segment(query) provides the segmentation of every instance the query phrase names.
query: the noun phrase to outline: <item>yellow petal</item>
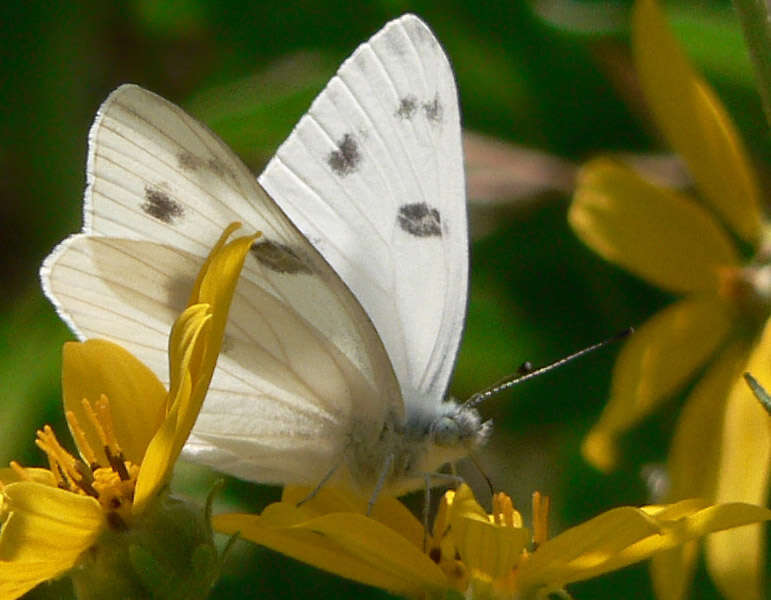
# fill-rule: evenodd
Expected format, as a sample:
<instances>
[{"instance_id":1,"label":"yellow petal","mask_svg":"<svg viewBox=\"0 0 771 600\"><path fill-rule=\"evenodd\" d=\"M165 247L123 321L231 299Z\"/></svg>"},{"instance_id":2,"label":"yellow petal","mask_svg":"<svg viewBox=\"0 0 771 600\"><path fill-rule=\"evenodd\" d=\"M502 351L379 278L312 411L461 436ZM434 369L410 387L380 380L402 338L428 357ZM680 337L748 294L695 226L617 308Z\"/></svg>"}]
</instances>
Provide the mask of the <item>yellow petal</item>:
<instances>
[{"instance_id":1,"label":"yellow petal","mask_svg":"<svg viewBox=\"0 0 771 600\"><path fill-rule=\"evenodd\" d=\"M246 256L256 236L244 236L226 244L226 238L238 225L228 227L201 269L192 295L191 304L174 324L170 338L170 387L167 414L163 423L150 443L138 477L132 512L139 515L149 501L168 480L176 460L196 420L210 383L221 347L231 301Z\"/></svg>"},{"instance_id":2,"label":"yellow petal","mask_svg":"<svg viewBox=\"0 0 771 600\"><path fill-rule=\"evenodd\" d=\"M750 348L746 340L737 340L729 344L714 360L703 377L694 388L681 411L669 454L668 469L671 485L668 500L673 501L691 497L715 499L715 483L721 451L721 439L726 402L730 391L740 379L745 367Z\"/></svg>"},{"instance_id":3,"label":"yellow petal","mask_svg":"<svg viewBox=\"0 0 771 600\"><path fill-rule=\"evenodd\" d=\"M0 483L7 485L19 481L32 481L51 486L56 486L56 481L52 473L49 469L37 468L24 468L25 477L21 477L18 472L11 468L2 468L0 471Z\"/></svg>"},{"instance_id":4,"label":"yellow petal","mask_svg":"<svg viewBox=\"0 0 771 600\"><path fill-rule=\"evenodd\" d=\"M734 503L703 507L703 502L691 500L669 506L636 509L628 507L614 509L563 533L543 544L519 569L519 582L524 592L544 586L559 587L618 569L648 558L655 554L694 540L712 532L771 519L771 510L754 505Z\"/></svg>"},{"instance_id":5,"label":"yellow petal","mask_svg":"<svg viewBox=\"0 0 771 600\"><path fill-rule=\"evenodd\" d=\"M230 534L240 532L241 537L338 575L400 594L416 596L426 592L437 592L448 587L447 579L437 565L412 543L385 525L363 515L350 513L334 513L288 525L293 507L284 503L278 503L283 514L280 518L271 517L267 508L264 516L231 514L214 516L213 523L217 531ZM273 522L283 522L282 526L273 527Z\"/></svg>"},{"instance_id":6,"label":"yellow petal","mask_svg":"<svg viewBox=\"0 0 771 600\"><path fill-rule=\"evenodd\" d=\"M610 561L625 548L660 531L660 527L652 517L637 509L629 507L623 507L612 510L570 529L547 541L523 563L518 572L519 582L523 591L546 585L564 585L571 581L582 579L581 573L590 573L588 577L603 572L602 567Z\"/></svg>"},{"instance_id":7,"label":"yellow petal","mask_svg":"<svg viewBox=\"0 0 771 600\"><path fill-rule=\"evenodd\" d=\"M239 225L233 224L225 232L202 268L191 296L191 304L208 304L211 317L210 330L200 344L195 348L190 367L193 388L189 406L180 409L179 435L179 448L180 452L196 420L213 374L222 344L230 306L246 256L258 234L238 238L226 244L225 240L232 230Z\"/></svg>"},{"instance_id":8,"label":"yellow petal","mask_svg":"<svg viewBox=\"0 0 771 600\"><path fill-rule=\"evenodd\" d=\"M73 412L100 464L108 465L103 446L80 401L86 397L93 407L103 394L108 398L115 434L126 458L136 464L141 462L148 444L163 419L166 390L153 372L122 347L104 340L95 339L82 342L67 342L63 348L62 383L65 410Z\"/></svg>"},{"instance_id":9,"label":"yellow petal","mask_svg":"<svg viewBox=\"0 0 771 600\"><path fill-rule=\"evenodd\" d=\"M472 572L480 571L490 578L495 579L505 577L520 561L523 549L530 539L530 532L526 529L498 525L473 517L457 517L451 521L453 538L454 542L463 562Z\"/></svg>"},{"instance_id":10,"label":"yellow petal","mask_svg":"<svg viewBox=\"0 0 771 600\"><path fill-rule=\"evenodd\" d=\"M137 479L132 508L132 514L139 514L143 511L150 499L156 495L169 479L175 462L189 432L180 425L182 410L190 410L192 387L192 381L189 366L196 343L209 322L208 307L204 305L196 305L187 309L175 323L171 335L172 340L178 339L180 345L169 351L171 356L177 356L171 375L171 390L169 394L170 410L149 445Z\"/></svg>"},{"instance_id":11,"label":"yellow petal","mask_svg":"<svg viewBox=\"0 0 771 600\"><path fill-rule=\"evenodd\" d=\"M367 512L369 498L356 495L352 493L330 486L322 487L311 500L307 500L312 488L297 486L286 486L283 491L281 504L295 507L304 514L303 521L325 514L346 512L364 514ZM417 547L422 548L423 540L423 526L405 506L395 498L382 494L378 498L369 516L385 525L413 543ZM304 502L301 506L297 507L298 502Z\"/></svg>"},{"instance_id":12,"label":"yellow petal","mask_svg":"<svg viewBox=\"0 0 771 600\"><path fill-rule=\"evenodd\" d=\"M660 600L678 600L685 598L692 582L699 546L696 542L691 542L654 554L651 560L651 576L656 598Z\"/></svg>"},{"instance_id":13,"label":"yellow petal","mask_svg":"<svg viewBox=\"0 0 771 600\"><path fill-rule=\"evenodd\" d=\"M717 487L715 497L719 502L740 501L766 506L769 491L771 462L771 430L768 425L771 419L740 376L735 382L726 404L722 435L720 442L721 454L717 469ZM725 597L746 599L763 598L762 581L766 563L764 527L752 526L725 532L712 536L707 542L707 564L714 581ZM771 389L771 321L769 321L750 356L745 369L766 389Z\"/></svg>"},{"instance_id":14,"label":"yellow petal","mask_svg":"<svg viewBox=\"0 0 771 600\"><path fill-rule=\"evenodd\" d=\"M730 310L716 297L691 297L680 301L657 313L637 330L624 345L614 367L610 398L599 420L583 442L582 450L586 459L602 470L614 468L616 460L615 438L649 414L665 399L677 391L712 354L728 333L732 323Z\"/></svg>"},{"instance_id":15,"label":"yellow petal","mask_svg":"<svg viewBox=\"0 0 771 600\"><path fill-rule=\"evenodd\" d=\"M739 258L733 243L710 213L686 196L648 183L630 169L606 159L598 159L589 163L581 170L576 191L568 215L569 222L578 236L597 253L654 285L675 293L718 290L720 268L739 265Z\"/></svg>"},{"instance_id":16,"label":"yellow petal","mask_svg":"<svg viewBox=\"0 0 771 600\"><path fill-rule=\"evenodd\" d=\"M0 560L18 562L52 562L70 567L74 565L79 555L93 544L101 532L104 525L104 515L99 503L95 499L34 482L18 482L6 486L3 492L10 515L3 526L0 536Z\"/></svg>"},{"instance_id":17,"label":"yellow petal","mask_svg":"<svg viewBox=\"0 0 771 600\"><path fill-rule=\"evenodd\" d=\"M691 497L714 498L716 466L720 455L720 438L725 404L729 391L744 368L749 350L747 342L739 341L731 344L718 355L703 378L695 387L681 412L669 454L668 469L670 480L669 499L676 500ZM651 569L653 584L658 600L678 600L684 597L689 589L696 563L698 546L695 541L655 555L652 560Z\"/></svg>"},{"instance_id":18,"label":"yellow petal","mask_svg":"<svg viewBox=\"0 0 771 600\"><path fill-rule=\"evenodd\" d=\"M40 583L54 578L62 574L69 569L72 565L59 561L51 560L43 562L27 562L23 563L0 561L0 600L14 600L33 588Z\"/></svg>"},{"instance_id":19,"label":"yellow petal","mask_svg":"<svg viewBox=\"0 0 771 600\"><path fill-rule=\"evenodd\" d=\"M646 98L660 129L673 148L684 158L694 180L705 198L725 221L747 242L756 243L761 235L762 216L760 207L758 186L741 140L720 101L700 75L694 71L669 29L656 0L639 0L636 5L633 24L633 44L637 67Z\"/></svg>"}]
</instances>

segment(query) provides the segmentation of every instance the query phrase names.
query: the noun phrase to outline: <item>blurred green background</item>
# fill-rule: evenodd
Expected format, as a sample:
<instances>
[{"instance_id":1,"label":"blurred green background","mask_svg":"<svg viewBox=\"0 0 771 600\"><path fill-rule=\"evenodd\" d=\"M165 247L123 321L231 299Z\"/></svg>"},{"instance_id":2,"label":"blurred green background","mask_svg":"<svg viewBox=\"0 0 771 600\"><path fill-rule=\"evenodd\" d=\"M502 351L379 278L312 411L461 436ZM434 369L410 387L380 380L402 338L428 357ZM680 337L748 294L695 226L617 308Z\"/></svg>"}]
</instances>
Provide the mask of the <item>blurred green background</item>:
<instances>
[{"instance_id":1,"label":"blurred green background","mask_svg":"<svg viewBox=\"0 0 771 600\"><path fill-rule=\"evenodd\" d=\"M30 466L42 461L33 443L34 429L48 422L64 432L60 409L59 362L61 343L71 337L41 293L36 272L43 258L60 239L80 229L87 132L99 103L120 83L136 82L182 105L218 132L257 174L344 58L390 19L410 10L424 18L444 45L456 70L465 127L497 139L576 162L606 151L644 154L663 150L645 114L627 54L628 3L559 0L490 2L326 1L237 2L136 0L124 2L6 2L0 6L2 95L0 118L0 242L3 293L0 297L0 463L15 458ZM501 194L502 208L484 211L494 224L472 247L471 294L466 332L452 388L453 395L464 398L528 361L545 363L642 321L669 298L599 260L576 240L564 221L570 194L563 192ZM619 471L605 477L587 465L578 454L580 440L603 406L616 348L611 348L521 386L489 402L481 411L496 421L494 440L478 458L491 479L529 515L530 492L537 488L553 497L552 532L622 503L640 504L651 500L643 473L663 461L679 400L624 438L625 459ZM766 181L771 145L735 15L727 2L668 4L668 15L691 57L717 89L741 129ZM386 596L240 542L213 594L213 598ZM648 598L652 596L644 564L571 588L576 598ZM278 496L279 490L228 480L218 506L257 510ZM174 489L203 498L217 475L195 467L179 464ZM31 597L68 597L66 581L32 591ZM701 569L694 598L718 597ZM536 170L529 174L549 189L548 175ZM472 226L481 211L472 203Z\"/></svg>"}]
</instances>

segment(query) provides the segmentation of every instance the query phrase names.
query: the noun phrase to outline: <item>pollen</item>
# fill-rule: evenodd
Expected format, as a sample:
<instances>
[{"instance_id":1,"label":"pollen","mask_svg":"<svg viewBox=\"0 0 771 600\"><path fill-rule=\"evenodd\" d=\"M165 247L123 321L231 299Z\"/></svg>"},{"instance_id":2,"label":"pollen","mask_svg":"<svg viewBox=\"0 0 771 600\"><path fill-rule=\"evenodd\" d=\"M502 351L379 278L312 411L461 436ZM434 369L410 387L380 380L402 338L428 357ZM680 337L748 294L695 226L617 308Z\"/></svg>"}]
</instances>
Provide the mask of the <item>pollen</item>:
<instances>
[{"instance_id":1,"label":"pollen","mask_svg":"<svg viewBox=\"0 0 771 600\"><path fill-rule=\"evenodd\" d=\"M107 397L103 395L93 408L85 398L82 403L89 422L97 433L99 440L102 444L106 461L98 459L96 453L73 411L66 411L67 421L83 460L75 457L60 444L52 428L47 425L37 432L36 445L46 454L49 469L57 486L61 489L77 494L90 496L98 500L107 516L107 522L117 529L125 528L131 516L131 511L139 466L125 459L114 432L112 417ZM17 476L23 480L31 480L30 472L13 460L10 465Z\"/></svg>"}]
</instances>

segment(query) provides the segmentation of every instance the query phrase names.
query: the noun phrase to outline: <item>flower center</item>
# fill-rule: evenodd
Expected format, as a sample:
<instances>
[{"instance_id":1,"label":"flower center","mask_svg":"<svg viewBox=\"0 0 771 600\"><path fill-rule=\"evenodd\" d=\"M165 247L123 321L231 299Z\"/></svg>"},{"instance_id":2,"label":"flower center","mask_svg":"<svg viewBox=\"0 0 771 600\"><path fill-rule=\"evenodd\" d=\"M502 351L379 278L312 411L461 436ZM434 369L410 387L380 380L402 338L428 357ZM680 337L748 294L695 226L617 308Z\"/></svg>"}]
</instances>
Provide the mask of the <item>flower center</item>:
<instances>
[{"instance_id":1,"label":"flower center","mask_svg":"<svg viewBox=\"0 0 771 600\"><path fill-rule=\"evenodd\" d=\"M103 395L93 408L86 398L82 401L88 420L99 436L108 464L101 464L74 413L70 410L65 413L72 434L85 461L74 457L60 444L51 427L47 425L37 432L36 445L46 454L51 472L58 488L75 493L90 496L99 501L106 515L108 524L115 530L126 529L131 516L131 510L139 466L125 459L114 432L108 398ZM10 465L22 479L31 479L30 474L15 461Z\"/></svg>"}]
</instances>

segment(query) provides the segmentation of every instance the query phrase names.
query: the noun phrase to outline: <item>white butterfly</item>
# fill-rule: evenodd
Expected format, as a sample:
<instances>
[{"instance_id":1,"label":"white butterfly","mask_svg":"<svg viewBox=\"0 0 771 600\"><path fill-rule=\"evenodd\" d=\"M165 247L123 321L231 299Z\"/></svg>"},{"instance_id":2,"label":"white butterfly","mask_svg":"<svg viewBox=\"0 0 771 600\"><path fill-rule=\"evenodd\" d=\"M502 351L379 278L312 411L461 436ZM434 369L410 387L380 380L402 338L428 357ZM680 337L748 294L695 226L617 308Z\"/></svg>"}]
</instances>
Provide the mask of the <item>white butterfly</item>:
<instances>
[{"instance_id":1,"label":"white butterfly","mask_svg":"<svg viewBox=\"0 0 771 600\"><path fill-rule=\"evenodd\" d=\"M332 471L362 489L398 494L423 485L423 475L463 456L487 439L490 428L473 409L444 400L461 337L467 300L468 242L460 121L456 88L448 60L429 28L415 16L406 15L390 23L353 53L317 98L257 181L225 144L177 106L135 85L120 86L102 104L90 132L83 233L65 239L46 260L41 271L44 291L79 338L104 337L125 346L167 382L166 344L171 323L184 305L198 267L226 225L236 220L261 233L248 258L234 299L223 349L209 394L185 450L186 457L245 479L262 482L316 484Z\"/></svg>"}]
</instances>

